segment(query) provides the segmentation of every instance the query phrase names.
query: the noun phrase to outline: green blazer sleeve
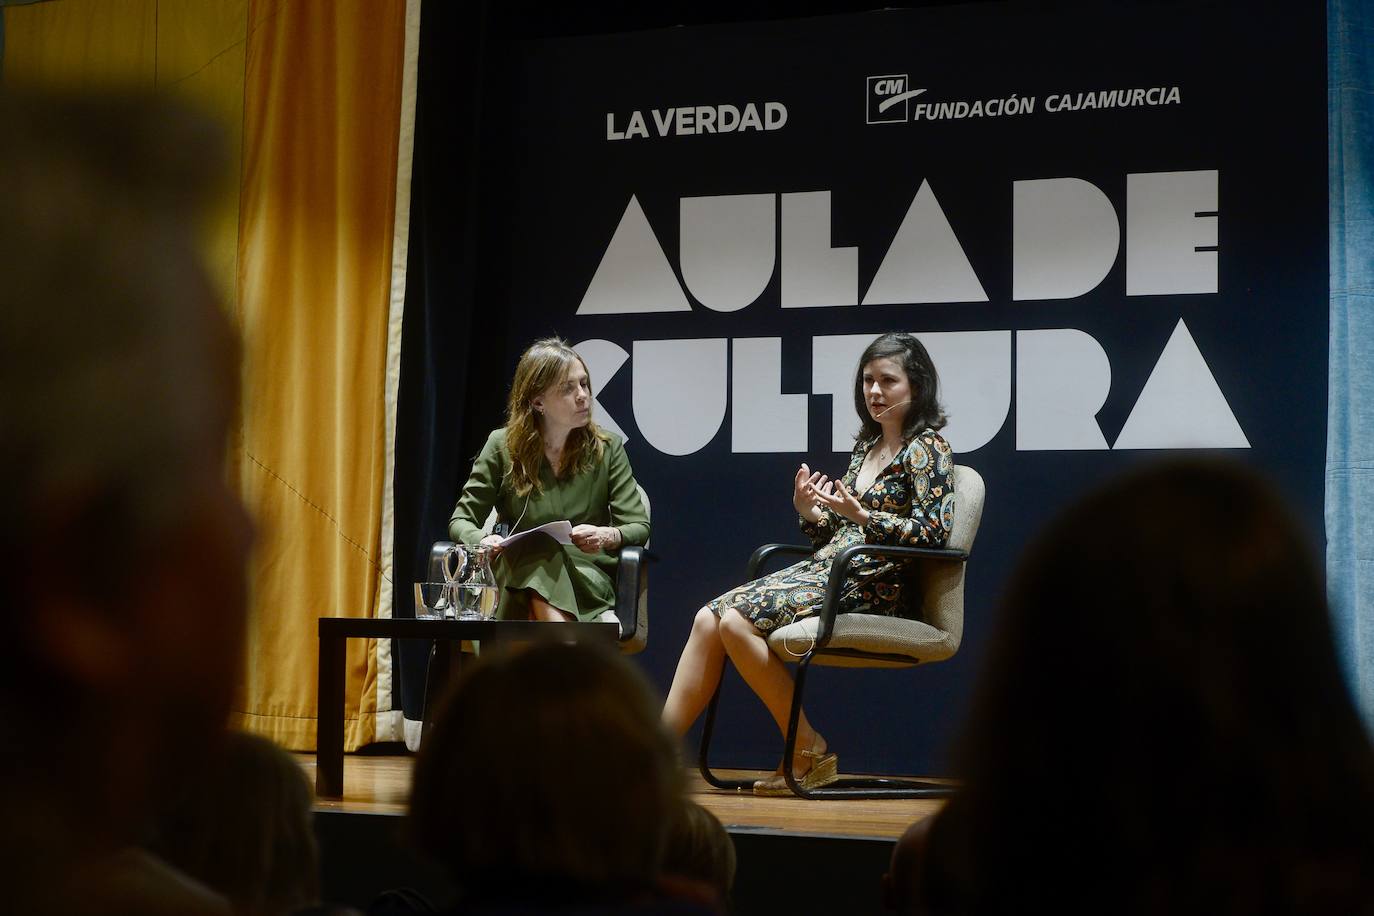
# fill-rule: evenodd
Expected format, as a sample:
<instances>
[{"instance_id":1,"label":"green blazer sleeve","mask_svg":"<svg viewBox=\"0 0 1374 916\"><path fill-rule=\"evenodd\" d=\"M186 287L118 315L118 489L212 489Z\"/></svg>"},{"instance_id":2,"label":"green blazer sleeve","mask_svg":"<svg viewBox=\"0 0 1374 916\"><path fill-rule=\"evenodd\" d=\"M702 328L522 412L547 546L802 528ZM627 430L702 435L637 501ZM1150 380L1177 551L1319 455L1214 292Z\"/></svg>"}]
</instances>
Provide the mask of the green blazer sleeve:
<instances>
[{"instance_id":1,"label":"green blazer sleeve","mask_svg":"<svg viewBox=\"0 0 1374 916\"><path fill-rule=\"evenodd\" d=\"M620 530L624 545L645 545L649 538L649 519L639 494L622 440L617 436L612 436L611 442L607 444L608 456L609 511L612 525Z\"/></svg>"},{"instance_id":2,"label":"green blazer sleeve","mask_svg":"<svg viewBox=\"0 0 1374 916\"><path fill-rule=\"evenodd\" d=\"M484 535L482 527L496 502L504 476L506 459L504 446L505 434L504 428L491 433L475 461L471 472L449 522L449 534L451 539L472 546L476 546Z\"/></svg>"}]
</instances>

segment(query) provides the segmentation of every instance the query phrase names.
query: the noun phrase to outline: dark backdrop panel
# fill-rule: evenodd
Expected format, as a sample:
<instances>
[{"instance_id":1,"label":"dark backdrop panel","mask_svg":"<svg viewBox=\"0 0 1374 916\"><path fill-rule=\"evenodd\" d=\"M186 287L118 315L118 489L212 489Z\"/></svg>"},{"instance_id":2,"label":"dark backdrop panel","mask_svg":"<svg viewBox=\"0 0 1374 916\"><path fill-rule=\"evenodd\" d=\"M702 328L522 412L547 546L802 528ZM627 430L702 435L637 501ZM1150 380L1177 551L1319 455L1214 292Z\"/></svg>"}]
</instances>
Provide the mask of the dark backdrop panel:
<instances>
[{"instance_id":1,"label":"dark backdrop panel","mask_svg":"<svg viewBox=\"0 0 1374 916\"><path fill-rule=\"evenodd\" d=\"M494 158L483 177L477 288L482 346L463 346L466 407L446 414L462 431L461 457L467 461L498 416L515 358L528 340L553 332L575 342L603 338L632 353L636 341L781 337L780 392L811 393L813 337L840 334L1078 329L1097 341L1110 363L1110 391L1096 418L1106 444L1114 443L1174 329L1182 318L1251 447L1231 452L1279 478L1316 539L1321 530L1326 368L1325 126L1322 11L1283 4L1028 5L987 3L855 16L690 28L517 44L496 69L484 125ZM631 197L638 201L679 282L679 210L682 197L831 191L831 246L858 247L858 293L868 288L921 181L928 180L988 298L981 302L783 309L778 267L757 301L735 312L714 312L689 296L690 312L578 316L578 309ZM812 716L852 770L937 771L968 694L999 589L1021 549L1048 516L1104 477L1168 453L1154 450L1017 450L1017 385L1013 382L1007 418L992 440L958 457L984 474L990 495L969 575L965 645L955 660L911 673L818 672ZM808 401L807 449L734 453L730 410L712 441L688 455L665 455L638 429L644 411L681 409L681 390L633 394L637 368L632 358L610 378L596 378L600 408L626 431L635 472L653 500L652 628L644 666L665 690L695 608L739 581L749 551L764 540L798 541L788 482L799 461L839 472L845 457L831 450L831 398L813 394ZM1110 199L1122 227L1122 250L1103 281L1086 294L1065 300L1015 301L1012 295L1013 182L1065 177L1088 180ZM1126 296L1127 175L1213 169L1219 172L1217 293ZM867 77L904 73L928 102L1036 97L1033 115L872 125L865 123ZM658 137L650 109L768 101L787 105L788 123L776 131ZM718 745L722 763L773 764L778 740L763 712L733 677ZM1044 111L1049 94L1178 86L1179 103L1054 113ZM607 140L608 111L622 129L635 109L650 121L648 139Z\"/></svg>"},{"instance_id":2,"label":"dark backdrop panel","mask_svg":"<svg viewBox=\"0 0 1374 916\"><path fill-rule=\"evenodd\" d=\"M482 195L481 175L490 156L482 127L490 60L487 4L425 4L422 14L411 191L411 215L396 436L393 605L395 616L414 616L412 583L424 579L430 544L446 536L447 520L467 470L462 429L487 423L491 414L481 368L490 350L479 343L486 335L488 313L473 306L479 295L478 263L482 253L478 229ZM393 654L396 685L406 717L418 722L422 718L429 643L420 641L399 641Z\"/></svg>"}]
</instances>

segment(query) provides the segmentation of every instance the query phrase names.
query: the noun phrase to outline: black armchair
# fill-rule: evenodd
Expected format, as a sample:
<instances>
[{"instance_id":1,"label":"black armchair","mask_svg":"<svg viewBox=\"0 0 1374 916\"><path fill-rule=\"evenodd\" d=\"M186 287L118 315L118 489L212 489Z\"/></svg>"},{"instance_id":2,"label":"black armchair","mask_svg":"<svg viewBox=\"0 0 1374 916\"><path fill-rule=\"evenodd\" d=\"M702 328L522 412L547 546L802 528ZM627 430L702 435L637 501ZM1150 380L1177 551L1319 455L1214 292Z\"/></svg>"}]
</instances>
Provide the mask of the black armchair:
<instances>
[{"instance_id":1,"label":"black armchair","mask_svg":"<svg viewBox=\"0 0 1374 916\"><path fill-rule=\"evenodd\" d=\"M623 654L634 654L643 650L648 642L647 565L656 558L644 547L627 545L620 549L616 581L616 607L602 615L603 622L613 620L619 624L619 645ZM453 541L438 541L433 545L429 558L429 581L444 582L443 562L448 550L454 546Z\"/></svg>"}]
</instances>

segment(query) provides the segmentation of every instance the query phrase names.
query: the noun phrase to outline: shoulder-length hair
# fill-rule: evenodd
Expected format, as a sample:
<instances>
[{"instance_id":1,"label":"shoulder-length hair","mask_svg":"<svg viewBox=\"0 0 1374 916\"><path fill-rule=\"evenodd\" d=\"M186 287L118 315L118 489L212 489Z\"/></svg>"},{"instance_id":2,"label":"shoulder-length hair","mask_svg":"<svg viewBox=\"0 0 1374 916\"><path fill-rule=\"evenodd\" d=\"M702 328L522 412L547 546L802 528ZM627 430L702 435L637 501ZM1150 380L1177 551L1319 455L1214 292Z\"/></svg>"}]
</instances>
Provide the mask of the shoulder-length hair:
<instances>
[{"instance_id":1,"label":"shoulder-length hair","mask_svg":"<svg viewBox=\"0 0 1374 916\"><path fill-rule=\"evenodd\" d=\"M934 822L923 880L930 912L1081 911L1110 897L1115 913L1280 911L1297 914L1362 912L1374 886L1366 863L1374 856L1374 752L1348 692L1333 643L1324 583L1307 538L1272 484L1238 463L1194 458L1153 466L1114 480L1069 509L1037 535L1007 584L954 762L964 786ZM1033 885L1065 860L1076 863L1074 887ZM1050 785L1062 803L1048 820L1028 787Z\"/></svg>"},{"instance_id":2,"label":"shoulder-length hair","mask_svg":"<svg viewBox=\"0 0 1374 916\"><path fill-rule=\"evenodd\" d=\"M673 817L684 792L674 742L659 723L659 704L643 672L616 652L589 642L566 645L549 639L521 651L484 649L480 661L465 668L438 712L416 762L410 817L412 836L441 864L472 899L542 908L554 901L599 905L618 912L616 904L646 893L660 874ZM544 761L558 753L580 766L577 786L551 774Z\"/></svg>"},{"instance_id":3,"label":"shoulder-length hair","mask_svg":"<svg viewBox=\"0 0 1374 916\"><path fill-rule=\"evenodd\" d=\"M511 460L506 476L517 496L542 492L539 472L544 456L544 445L533 403L538 396L566 379L575 362L587 371L585 361L561 338L551 337L535 341L522 355L517 365L507 405L506 446ZM570 431L558 468L554 469L555 477L562 479L591 469L600 459L609 436L589 419L587 426Z\"/></svg>"},{"instance_id":4,"label":"shoulder-length hair","mask_svg":"<svg viewBox=\"0 0 1374 916\"><path fill-rule=\"evenodd\" d=\"M903 437L907 438L927 428L938 430L946 426L947 420L939 400L939 377L926 348L914 335L890 331L878 337L866 348L859 361L855 374L854 391L855 408L861 422L861 427L855 439L862 440L876 437L882 433L881 424L870 416L864 391L863 376L865 367L875 359L890 358L898 362L906 373L911 390L911 404L904 417Z\"/></svg>"}]
</instances>

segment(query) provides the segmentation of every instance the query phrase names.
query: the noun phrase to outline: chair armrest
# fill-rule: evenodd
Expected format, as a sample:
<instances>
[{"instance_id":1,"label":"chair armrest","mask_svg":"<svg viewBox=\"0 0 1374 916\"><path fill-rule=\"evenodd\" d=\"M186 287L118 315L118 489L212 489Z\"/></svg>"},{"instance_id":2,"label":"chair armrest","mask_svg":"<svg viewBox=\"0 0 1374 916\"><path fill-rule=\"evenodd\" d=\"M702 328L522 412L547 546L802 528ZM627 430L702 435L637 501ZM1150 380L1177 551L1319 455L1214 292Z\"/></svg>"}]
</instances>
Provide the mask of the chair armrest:
<instances>
[{"instance_id":1,"label":"chair armrest","mask_svg":"<svg viewBox=\"0 0 1374 916\"><path fill-rule=\"evenodd\" d=\"M748 561L746 581L752 581L759 578L759 569L767 558L776 553L799 556L809 556L814 553L814 548L808 546L777 543L763 544L755 550Z\"/></svg>"},{"instance_id":2,"label":"chair armrest","mask_svg":"<svg viewBox=\"0 0 1374 916\"><path fill-rule=\"evenodd\" d=\"M456 543L452 541L442 540L434 543L429 554L428 575L426 581L433 582L445 582L444 567L444 562L448 552Z\"/></svg>"},{"instance_id":3,"label":"chair armrest","mask_svg":"<svg viewBox=\"0 0 1374 916\"><path fill-rule=\"evenodd\" d=\"M892 545L860 543L843 548L834 559L828 579L825 597L820 614L815 644L818 648L826 645L831 635L843 586L849 567L855 558L864 554L901 559L921 558L951 562L967 562L968 552L960 550L937 548L921 548Z\"/></svg>"},{"instance_id":4,"label":"chair armrest","mask_svg":"<svg viewBox=\"0 0 1374 916\"><path fill-rule=\"evenodd\" d=\"M616 583L616 612L620 627L619 640L626 643L636 635L639 615L638 599L647 571L648 563L656 561L658 557L642 546L626 545L619 550Z\"/></svg>"}]
</instances>

